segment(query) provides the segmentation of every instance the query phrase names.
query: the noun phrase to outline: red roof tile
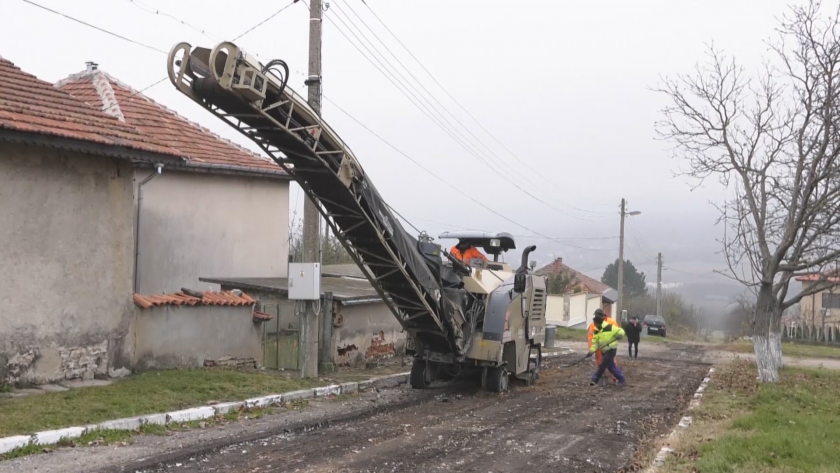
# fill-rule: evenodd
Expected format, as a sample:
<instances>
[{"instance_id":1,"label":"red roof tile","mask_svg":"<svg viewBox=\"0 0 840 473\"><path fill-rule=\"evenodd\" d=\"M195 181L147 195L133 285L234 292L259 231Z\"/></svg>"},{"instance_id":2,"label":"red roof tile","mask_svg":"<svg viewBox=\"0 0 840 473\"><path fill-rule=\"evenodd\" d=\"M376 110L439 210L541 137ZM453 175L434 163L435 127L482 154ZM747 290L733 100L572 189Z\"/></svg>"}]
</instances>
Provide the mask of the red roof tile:
<instances>
[{"instance_id":1,"label":"red roof tile","mask_svg":"<svg viewBox=\"0 0 840 473\"><path fill-rule=\"evenodd\" d=\"M216 292L210 291L203 292L201 298L193 296L180 292L172 294L146 295L134 294L133 298L136 306L146 309L153 307L166 306L194 305L215 306L252 306L257 302L252 298L243 293L237 294L227 291Z\"/></svg>"},{"instance_id":2,"label":"red roof tile","mask_svg":"<svg viewBox=\"0 0 840 473\"><path fill-rule=\"evenodd\" d=\"M100 144L180 157L184 157L184 153L160 143L131 125L122 122L112 116L94 109L83 101L30 74L23 72L11 62L0 57L0 129L55 136Z\"/></svg>"},{"instance_id":3,"label":"red roof tile","mask_svg":"<svg viewBox=\"0 0 840 473\"><path fill-rule=\"evenodd\" d=\"M191 158L189 165L203 164L236 166L257 171L283 172L274 161L255 153L219 136L145 96L141 93L100 70L88 70L71 76L58 82L57 87L90 104L94 107L121 119L162 143L183 153Z\"/></svg>"},{"instance_id":4,"label":"red roof tile","mask_svg":"<svg viewBox=\"0 0 840 473\"><path fill-rule=\"evenodd\" d=\"M537 270L536 274L544 276L560 274L560 272L568 272L574 275L580 285L583 292L598 294L603 294L612 289L611 287L584 274L573 269L562 262L562 258L557 258L555 261Z\"/></svg>"},{"instance_id":5,"label":"red roof tile","mask_svg":"<svg viewBox=\"0 0 840 473\"><path fill-rule=\"evenodd\" d=\"M798 276L795 279L800 282L816 282L820 281L831 282L836 282L840 281L840 271L836 271L832 270L827 272L821 273L805 273Z\"/></svg>"},{"instance_id":6,"label":"red roof tile","mask_svg":"<svg viewBox=\"0 0 840 473\"><path fill-rule=\"evenodd\" d=\"M272 316L263 312L255 311L253 315L253 320L256 322L263 322L272 320Z\"/></svg>"}]
</instances>

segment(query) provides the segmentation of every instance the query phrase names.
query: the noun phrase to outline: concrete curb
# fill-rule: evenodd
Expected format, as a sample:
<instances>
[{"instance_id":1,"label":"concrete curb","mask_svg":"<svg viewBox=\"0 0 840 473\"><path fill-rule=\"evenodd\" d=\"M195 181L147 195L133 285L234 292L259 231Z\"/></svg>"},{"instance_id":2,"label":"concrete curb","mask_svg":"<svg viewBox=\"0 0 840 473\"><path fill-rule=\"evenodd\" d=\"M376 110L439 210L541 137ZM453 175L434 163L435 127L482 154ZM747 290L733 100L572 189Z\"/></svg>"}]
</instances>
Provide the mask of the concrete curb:
<instances>
[{"instance_id":1,"label":"concrete curb","mask_svg":"<svg viewBox=\"0 0 840 473\"><path fill-rule=\"evenodd\" d=\"M395 387L408 383L409 372L374 378L360 382L351 382L258 397L236 402L228 402L207 406L201 406L187 409L128 418L116 419L82 427L73 427L44 431L29 435L22 435L0 438L0 455L32 444L39 445L48 445L57 443L63 440L77 438L87 433L99 430L139 430L142 425L167 425L211 418L244 408L266 407L291 401L342 394L348 394L369 389L379 389Z\"/></svg>"},{"instance_id":2,"label":"concrete curb","mask_svg":"<svg viewBox=\"0 0 840 473\"><path fill-rule=\"evenodd\" d=\"M652 463L645 471L645 473L656 473L665 462L668 456L672 451L669 445L683 434L693 422L693 416L685 415L680 421L668 437L666 443L657 454ZM709 371L707 375L700 384L688 406L688 411L692 411L699 407L706 389L711 379L711 375L716 370L713 366Z\"/></svg>"}]
</instances>

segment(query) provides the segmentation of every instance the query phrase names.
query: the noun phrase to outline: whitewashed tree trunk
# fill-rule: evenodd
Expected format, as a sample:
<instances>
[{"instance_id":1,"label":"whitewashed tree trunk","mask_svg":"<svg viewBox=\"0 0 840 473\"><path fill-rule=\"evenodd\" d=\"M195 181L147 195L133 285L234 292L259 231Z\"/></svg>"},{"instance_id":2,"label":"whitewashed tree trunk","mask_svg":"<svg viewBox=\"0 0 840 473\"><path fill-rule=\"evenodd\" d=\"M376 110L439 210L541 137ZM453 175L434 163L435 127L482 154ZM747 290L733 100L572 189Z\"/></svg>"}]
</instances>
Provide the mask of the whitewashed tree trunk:
<instances>
[{"instance_id":1,"label":"whitewashed tree trunk","mask_svg":"<svg viewBox=\"0 0 840 473\"><path fill-rule=\"evenodd\" d=\"M782 355L780 313L777 301L772 293L771 285L762 285L758 295L754 325L753 340L759 378L761 382L774 383L779 381L779 370L782 366Z\"/></svg>"}]
</instances>

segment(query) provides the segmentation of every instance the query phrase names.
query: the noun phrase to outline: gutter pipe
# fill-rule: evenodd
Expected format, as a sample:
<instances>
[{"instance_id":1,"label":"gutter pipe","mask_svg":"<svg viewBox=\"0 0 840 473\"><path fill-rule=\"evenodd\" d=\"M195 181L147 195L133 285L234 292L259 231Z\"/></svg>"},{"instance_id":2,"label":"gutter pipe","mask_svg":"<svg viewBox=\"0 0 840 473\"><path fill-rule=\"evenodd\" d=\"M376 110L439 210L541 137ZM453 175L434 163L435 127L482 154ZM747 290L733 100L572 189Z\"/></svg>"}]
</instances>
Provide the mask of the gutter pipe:
<instances>
[{"instance_id":1,"label":"gutter pipe","mask_svg":"<svg viewBox=\"0 0 840 473\"><path fill-rule=\"evenodd\" d=\"M155 166L155 171L138 184L138 199L136 215L135 230L135 245L134 268L134 293L137 293L139 286L139 278L140 274L139 270L140 242L141 221L143 196L143 188L144 186L162 173L163 164L158 162Z\"/></svg>"}]
</instances>

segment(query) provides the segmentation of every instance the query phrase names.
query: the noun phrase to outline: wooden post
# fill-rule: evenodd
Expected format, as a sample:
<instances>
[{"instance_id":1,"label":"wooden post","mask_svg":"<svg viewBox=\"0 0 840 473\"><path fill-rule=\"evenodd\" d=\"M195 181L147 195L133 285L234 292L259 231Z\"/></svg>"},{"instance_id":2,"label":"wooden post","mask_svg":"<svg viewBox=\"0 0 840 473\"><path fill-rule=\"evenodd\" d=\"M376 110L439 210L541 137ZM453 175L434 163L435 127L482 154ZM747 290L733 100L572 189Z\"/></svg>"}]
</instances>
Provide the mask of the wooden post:
<instances>
[{"instance_id":1,"label":"wooden post","mask_svg":"<svg viewBox=\"0 0 840 473\"><path fill-rule=\"evenodd\" d=\"M334 305L332 292L325 292L321 306L319 352L319 373L323 374L333 372L335 369L334 357L335 349L333 342L333 321Z\"/></svg>"}]
</instances>

